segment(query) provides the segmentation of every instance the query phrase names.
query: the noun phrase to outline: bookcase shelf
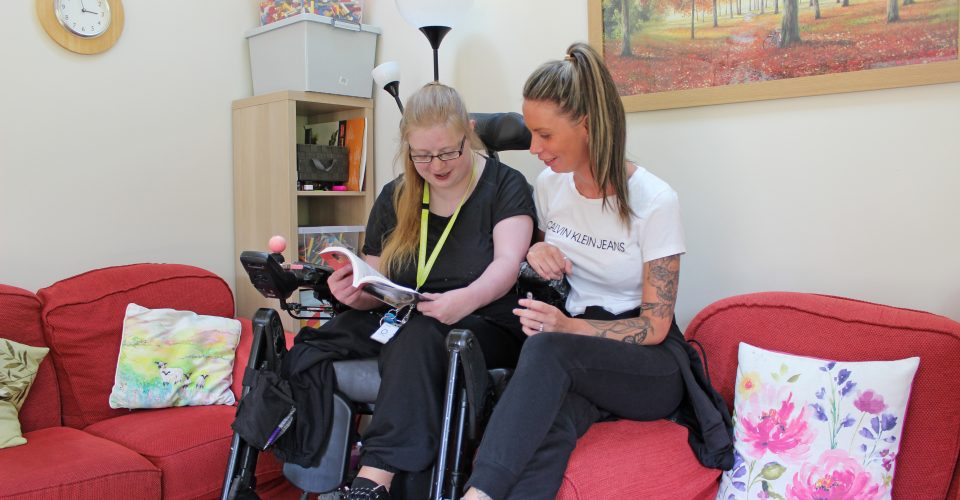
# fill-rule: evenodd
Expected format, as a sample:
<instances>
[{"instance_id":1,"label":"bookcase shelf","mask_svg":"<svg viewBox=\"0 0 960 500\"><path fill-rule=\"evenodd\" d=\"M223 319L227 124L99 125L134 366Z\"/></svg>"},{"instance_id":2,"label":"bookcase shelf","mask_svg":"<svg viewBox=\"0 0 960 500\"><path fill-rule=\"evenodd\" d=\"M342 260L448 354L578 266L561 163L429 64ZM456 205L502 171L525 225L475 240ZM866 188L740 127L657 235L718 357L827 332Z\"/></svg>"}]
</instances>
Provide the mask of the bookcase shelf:
<instances>
[{"instance_id":1,"label":"bookcase shelf","mask_svg":"<svg viewBox=\"0 0 960 500\"><path fill-rule=\"evenodd\" d=\"M373 100L369 99L312 92L284 91L234 101L232 106L236 272L237 316L250 318L259 307L278 308L277 300L263 298L250 283L239 261L239 253L245 250L266 250L269 237L282 234L289 242L283 256L288 262L297 261L297 229L302 226L365 225L375 194L373 159ZM303 141L302 130L305 124L359 118L366 118L366 160L361 191L297 191L296 144ZM282 317L286 329L296 332L299 327L297 322L284 313Z\"/></svg>"},{"instance_id":2,"label":"bookcase shelf","mask_svg":"<svg viewBox=\"0 0 960 500\"><path fill-rule=\"evenodd\" d=\"M297 196L302 197L362 197L366 196L366 193L362 191L297 191Z\"/></svg>"}]
</instances>

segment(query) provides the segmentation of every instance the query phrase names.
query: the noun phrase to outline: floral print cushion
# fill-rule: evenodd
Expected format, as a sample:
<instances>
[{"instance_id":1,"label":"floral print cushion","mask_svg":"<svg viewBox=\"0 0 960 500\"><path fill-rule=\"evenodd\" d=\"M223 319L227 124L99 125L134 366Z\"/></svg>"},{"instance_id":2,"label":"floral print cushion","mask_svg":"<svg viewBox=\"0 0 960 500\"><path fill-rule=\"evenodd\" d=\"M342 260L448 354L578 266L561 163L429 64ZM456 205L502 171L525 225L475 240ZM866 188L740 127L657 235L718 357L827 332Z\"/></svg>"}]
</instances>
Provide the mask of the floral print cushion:
<instances>
[{"instance_id":1,"label":"floral print cushion","mask_svg":"<svg viewBox=\"0 0 960 500\"><path fill-rule=\"evenodd\" d=\"M797 356L765 350L740 342L734 409L735 461L733 469L723 473L717 500L744 499L889 499L911 385L919 363L919 357L893 361L840 362Z\"/></svg>"},{"instance_id":2,"label":"floral print cushion","mask_svg":"<svg viewBox=\"0 0 960 500\"><path fill-rule=\"evenodd\" d=\"M238 320L169 309L150 309L131 303L127 308L123 324L121 344L114 384L109 399L110 408L157 408L221 404L230 405L236 401L231 389L233 365L242 327Z\"/></svg>"}]
</instances>

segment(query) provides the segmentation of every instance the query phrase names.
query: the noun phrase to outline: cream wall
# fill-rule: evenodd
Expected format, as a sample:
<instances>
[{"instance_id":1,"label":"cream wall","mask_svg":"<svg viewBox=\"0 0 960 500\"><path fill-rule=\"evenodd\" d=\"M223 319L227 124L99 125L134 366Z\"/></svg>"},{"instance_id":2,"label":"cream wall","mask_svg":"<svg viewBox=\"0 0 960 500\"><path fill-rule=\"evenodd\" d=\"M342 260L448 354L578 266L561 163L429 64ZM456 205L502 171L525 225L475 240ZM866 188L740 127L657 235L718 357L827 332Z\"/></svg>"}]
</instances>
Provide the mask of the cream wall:
<instances>
[{"instance_id":1,"label":"cream wall","mask_svg":"<svg viewBox=\"0 0 960 500\"><path fill-rule=\"evenodd\" d=\"M67 52L47 36L36 17L34 0L4 1L4 29L0 34L0 282L34 290L60 279L97 267L147 261L187 263L208 269L232 281L234 270L230 101L250 95L251 89L244 31L257 23L256 2L165 0L161 2L125 0L126 25L116 46L101 55L87 56Z\"/></svg>"},{"instance_id":2,"label":"cream wall","mask_svg":"<svg viewBox=\"0 0 960 500\"><path fill-rule=\"evenodd\" d=\"M148 261L185 263L207 268L235 284L233 244L230 101L251 95L244 31L257 24L255 2L126 1L127 26L116 47L99 56L78 56L65 51L48 38L36 20L33 1L19 0L4 6L11 29L0 31L0 282L34 290L62 278L100 266ZM681 195L689 252L684 259L678 316L683 326L706 304L730 294L772 289L830 293L935 312L960 320L960 196L960 148L956 134L960 105L960 83L892 90L629 114L629 154L673 185ZM586 0L476 0L465 24L450 32L440 51L441 80L458 86L474 111L520 110L519 90L527 74L543 60L560 57L570 41L586 39ZM377 60L399 60L403 67L402 97L432 77L431 58L426 38L402 21L391 0L368 1L365 21L383 28ZM375 135L378 188L391 178L398 112L388 95L378 91ZM509 153L504 158L532 178L541 167L528 153Z\"/></svg>"},{"instance_id":3,"label":"cream wall","mask_svg":"<svg viewBox=\"0 0 960 500\"><path fill-rule=\"evenodd\" d=\"M684 327L700 309L717 299L734 294L766 290L783 290L825 293L929 311L960 320L960 142L957 135L960 112L960 83L899 89L628 114L628 155L673 185L680 195L688 246L682 265L678 319ZM586 0L475 1L468 22L450 32L440 49L440 80L458 86L473 111L521 110L520 90L527 75L541 62L562 57L569 42L587 40ZM391 1L376 4L372 22L385 28L378 61L398 60L404 69L403 97L433 77L430 53L425 37L403 23ZM391 163L396 144L395 124L400 114L388 96L381 92L377 104L377 175L380 186L392 176ZM532 179L542 166L526 152L504 156Z\"/></svg>"}]
</instances>

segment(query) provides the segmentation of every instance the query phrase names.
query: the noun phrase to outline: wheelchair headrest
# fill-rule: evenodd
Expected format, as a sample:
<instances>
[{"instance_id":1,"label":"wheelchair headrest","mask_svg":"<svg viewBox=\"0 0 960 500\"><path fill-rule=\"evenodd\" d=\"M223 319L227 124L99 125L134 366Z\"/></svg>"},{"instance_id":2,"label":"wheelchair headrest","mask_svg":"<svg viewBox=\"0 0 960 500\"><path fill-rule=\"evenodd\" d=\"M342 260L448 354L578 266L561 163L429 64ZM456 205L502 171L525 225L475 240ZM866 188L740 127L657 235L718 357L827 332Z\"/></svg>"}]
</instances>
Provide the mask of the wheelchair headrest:
<instances>
[{"instance_id":1,"label":"wheelchair headrest","mask_svg":"<svg viewBox=\"0 0 960 500\"><path fill-rule=\"evenodd\" d=\"M515 112L505 112L503 113L471 113L470 117L476 121L475 130L489 152L496 152L510 150L525 150L530 148L531 134L524 124L522 115Z\"/></svg>"}]
</instances>

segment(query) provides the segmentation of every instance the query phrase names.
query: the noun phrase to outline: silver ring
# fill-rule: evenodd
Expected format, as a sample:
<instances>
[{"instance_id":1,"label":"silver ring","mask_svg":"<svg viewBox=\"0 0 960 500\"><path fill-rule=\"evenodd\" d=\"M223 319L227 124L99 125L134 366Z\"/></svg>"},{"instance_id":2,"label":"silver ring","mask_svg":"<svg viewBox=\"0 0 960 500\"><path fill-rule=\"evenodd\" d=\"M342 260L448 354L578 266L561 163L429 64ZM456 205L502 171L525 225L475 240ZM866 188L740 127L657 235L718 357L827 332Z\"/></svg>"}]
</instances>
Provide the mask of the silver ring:
<instances>
[{"instance_id":1,"label":"silver ring","mask_svg":"<svg viewBox=\"0 0 960 500\"><path fill-rule=\"evenodd\" d=\"M543 332L544 328L544 325L541 321L539 328L539 332Z\"/></svg>"}]
</instances>

